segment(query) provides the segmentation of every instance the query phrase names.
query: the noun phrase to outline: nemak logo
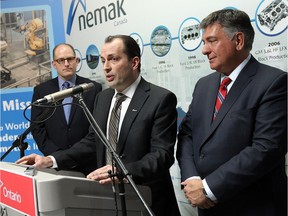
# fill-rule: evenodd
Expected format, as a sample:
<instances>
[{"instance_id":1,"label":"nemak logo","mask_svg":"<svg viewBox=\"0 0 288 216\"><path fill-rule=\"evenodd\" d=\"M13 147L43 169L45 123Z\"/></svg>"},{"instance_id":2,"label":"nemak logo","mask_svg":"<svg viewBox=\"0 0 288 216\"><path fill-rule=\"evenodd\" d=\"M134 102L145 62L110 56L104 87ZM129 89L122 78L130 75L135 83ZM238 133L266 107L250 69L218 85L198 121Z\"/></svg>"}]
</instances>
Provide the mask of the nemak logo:
<instances>
[{"instance_id":1,"label":"nemak logo","mask_svg":"<svg viewBox=\"0 0 288 216\"><path fill-rule=\"evenodd\" d=\"M69 36L70 35L75 17L76 12L78 9L79 3L82 7L85 14L79 16L78 19L78 23L79 31L82 31L83 29L90 28L97 25L126 15L126 12L123 7L124 0L116 0L118 1L114 3L110 3L106 6L103 6L99 8L97 8L93 11L86 12L87 7L86 0L72 0L71 3L69 10L67 22L67 27L66 32Z\"/></svg>"}]
</instances>

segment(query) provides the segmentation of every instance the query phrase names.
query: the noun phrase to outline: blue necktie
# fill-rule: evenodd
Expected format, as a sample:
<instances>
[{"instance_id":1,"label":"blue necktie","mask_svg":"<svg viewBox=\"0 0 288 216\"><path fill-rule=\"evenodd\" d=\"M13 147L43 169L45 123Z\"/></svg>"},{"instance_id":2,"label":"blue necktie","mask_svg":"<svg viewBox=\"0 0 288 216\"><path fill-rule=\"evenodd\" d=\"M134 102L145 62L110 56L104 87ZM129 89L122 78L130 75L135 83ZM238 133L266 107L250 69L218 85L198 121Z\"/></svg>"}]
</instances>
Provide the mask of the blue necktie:
<instances>
[{"instance_id":1,"label":"blue necktie","mask_svg":"<svg viewBox=\"0 0 288 216\"><path fill-rule=\"evenodd\" d=\"M72 97L68 97L66 98L62 101L62 102L65 115L66 121L68 124L69 120L70 112L71 108L71 104L68 103L72 103L72 99L73 101ZM62 90L67 89L71 87L69 82L65 81L62 85Z\"/></svg>"}]
</instances>

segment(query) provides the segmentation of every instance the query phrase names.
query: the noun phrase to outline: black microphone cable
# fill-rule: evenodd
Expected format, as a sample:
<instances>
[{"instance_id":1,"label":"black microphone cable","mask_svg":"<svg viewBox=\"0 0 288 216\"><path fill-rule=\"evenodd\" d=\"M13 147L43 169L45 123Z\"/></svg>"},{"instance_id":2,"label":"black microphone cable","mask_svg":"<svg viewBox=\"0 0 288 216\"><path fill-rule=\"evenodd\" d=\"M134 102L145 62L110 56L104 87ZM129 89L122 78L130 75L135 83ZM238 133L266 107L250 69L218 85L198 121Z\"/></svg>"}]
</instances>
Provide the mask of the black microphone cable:
<instances>
[{"instance_id":1,"label":"black microphone cable","mask_svg":"<svg viewBox=\"0 0 288 216\"><path fill-rule=\"evenodd\" d=\"M114 197L115 209L115 216L118 216L118 205L117 198L116 187L116 183L115 176L117 176L117 175L115 171L115 166L113 165L113 161L112 163L112 170L110 170L109 169L108 174L111 180L112 189Z\"/></svg>"}]
</instances>

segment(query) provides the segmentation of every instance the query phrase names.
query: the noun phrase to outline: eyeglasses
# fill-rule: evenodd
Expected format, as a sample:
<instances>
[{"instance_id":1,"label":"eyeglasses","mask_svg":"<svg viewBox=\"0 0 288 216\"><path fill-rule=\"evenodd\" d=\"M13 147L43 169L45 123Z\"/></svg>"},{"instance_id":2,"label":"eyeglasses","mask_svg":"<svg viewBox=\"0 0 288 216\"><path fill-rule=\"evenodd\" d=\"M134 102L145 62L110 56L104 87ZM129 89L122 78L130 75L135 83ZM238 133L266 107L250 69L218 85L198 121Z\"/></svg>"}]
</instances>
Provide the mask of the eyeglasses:
<instances>
[{"instance_id":1,"label":"eyeglasses","mask_svg":"<svg viewBox=\"0 0 288 216\"><path fill-rule=\"evenodd\" d=\"M75 57L69 57L67 58L60 58L53 61L55 61L59 64L64 65L66 60L68 60L66 61L70 64L76 62L74 61L79 59Z\"/></svg>"}]
</instances>

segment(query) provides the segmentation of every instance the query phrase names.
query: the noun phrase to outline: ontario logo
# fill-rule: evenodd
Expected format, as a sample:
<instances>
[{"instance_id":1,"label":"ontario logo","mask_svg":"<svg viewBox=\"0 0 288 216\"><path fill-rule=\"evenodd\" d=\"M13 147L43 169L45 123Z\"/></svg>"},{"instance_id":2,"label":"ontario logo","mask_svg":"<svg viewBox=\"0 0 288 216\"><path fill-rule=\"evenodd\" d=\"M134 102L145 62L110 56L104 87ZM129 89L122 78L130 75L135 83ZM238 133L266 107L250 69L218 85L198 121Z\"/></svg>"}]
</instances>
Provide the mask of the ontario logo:
<instances>
[{"instance_id":1,"label":"ontario logo","mask_svg":"<svg viewBox=\"0 0 288 216\"><path fill-rule=\"evenodd\" d=\"M69 36L71 33L72 27L76 26L74 25L73 24L75 19L75 15L78 9L82 7L83 13L77 17L78 21L78 27L79 31L85 30L87 28L91 28L95 26L99 25L123 16L126 16L127 14L124 8L124 1L126 0L119 0L112 2L108 4L95 9L91 11L86 12L87 8L86 0L72 0L69 9L68 17L67 22L67 27L66 32Z\"/></svg>"}]
</instances>

